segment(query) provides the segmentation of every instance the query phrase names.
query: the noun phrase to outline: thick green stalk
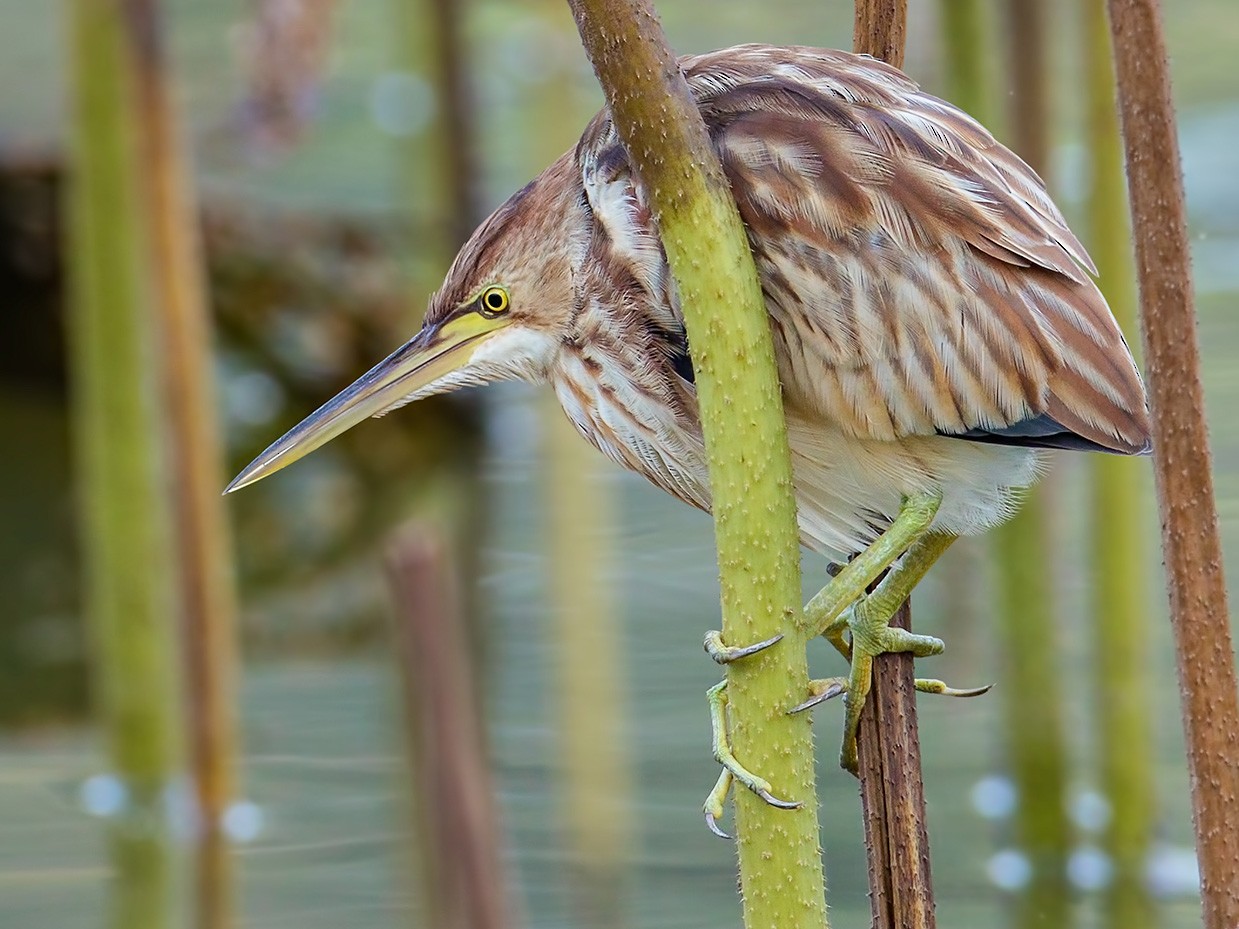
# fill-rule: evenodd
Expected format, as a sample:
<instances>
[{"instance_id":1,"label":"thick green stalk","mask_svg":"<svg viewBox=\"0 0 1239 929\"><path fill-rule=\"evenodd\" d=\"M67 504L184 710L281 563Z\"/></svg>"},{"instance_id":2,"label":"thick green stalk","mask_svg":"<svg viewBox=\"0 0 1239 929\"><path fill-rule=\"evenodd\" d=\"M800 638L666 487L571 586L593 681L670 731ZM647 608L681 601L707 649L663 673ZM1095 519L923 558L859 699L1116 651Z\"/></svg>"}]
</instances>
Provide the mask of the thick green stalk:
<instances>
[{"instance_id":1,"label":"thick green stalk","mask_svg":"<svg viewBox=\"0 0 1239 929\"><path fill-rule=\"evenodd\" d=\"M1105 917L1111 929L1141 929L1155 925L1156 917L1145 874L1156 818L1153 752L1150 722L1153 712L1148 644L1152 625L1146 587L1147 550L1142 530L1143 461L1100 455L1093 459L1093 582L1094 658L1097 670L1096 726L1101 785L1110 805L1110 817L1103 836L1103 846L1114 866L1114 878L1105 895ZM1089 247L1100 272L1102 289L1125 334L1133 341L1137 329L1136 300L1113 73L1111 44L1104 0L1089 0L1084 11L1084 53L1088 99L1086 147L1090 155L1091 181L1088 201Z\"/></svg>"},{"instance_id":2,"label":"thick green stalk","mask_svg":"<svg viewBox=\"0 0 1239 929\"><path fill-rule=\"evenodd\" d=\"M821 927L825 924L824 882L819 848L811 730L808 721L786 714L803 697L808 681L804 634L796 620L801 615L798 540L785 424L766 311L742 224L699 114L651 6L642 0L570 0L581 35L607 98L615 123L652 203L680 298L693 355L701 417L708 453L720 574L724 639L731 645L746 645L783 632L784 641L750 659L731 664L727 670L732 745L740 762L770 781L776 794L803 803L797 811L775 810L743 788L736 792L736 827L744 917L748 927Z\"/></svg>"},{"instance_id":3,"label":"thick green stalk","mask_svg":"<svg viewBox=\"0 0 1239 929\"><path fill-rule=\"evenodd\" d=\"M71 279L71 360L87 614L92 635L94 680L111 766L128 791L129 808L112 829L113 861L118 873L113 924L133 929L164 925L169 915L168 852L161 805L177 756L176 725L180 695L174 684L168 521L160 472L161 417L155 390L156 366L149 306L141 273L142 230L135 210L137 169L130 63L125 59L120 6L113 0L71 0L69 14L73 104L71 185L67 201Z\"/></svg>"},{"instance_id":4,"label":"thick green stalk","mask_svg":"<svg viewBox=\"0 0 1239 929\"><path fill-rule=\"evenodd\" d=\"M220 489L225 481L216 409L211 331L192 173L182 140L166 58L157 0L123 0L128 31L126 46L136 80L140 150L139 195L149 246L145 268L149 268L162 343L159 351L173 473L170 483L175 504L180 608L183 618L182 666L185 670L192 785L201 826L196 848L194 918L199 929L223 929L232 923L233 861L221 823L236 794L237 743L235 706L237 662L235 585L230 556L230 538Z\"/></svg>"}]
</instances>

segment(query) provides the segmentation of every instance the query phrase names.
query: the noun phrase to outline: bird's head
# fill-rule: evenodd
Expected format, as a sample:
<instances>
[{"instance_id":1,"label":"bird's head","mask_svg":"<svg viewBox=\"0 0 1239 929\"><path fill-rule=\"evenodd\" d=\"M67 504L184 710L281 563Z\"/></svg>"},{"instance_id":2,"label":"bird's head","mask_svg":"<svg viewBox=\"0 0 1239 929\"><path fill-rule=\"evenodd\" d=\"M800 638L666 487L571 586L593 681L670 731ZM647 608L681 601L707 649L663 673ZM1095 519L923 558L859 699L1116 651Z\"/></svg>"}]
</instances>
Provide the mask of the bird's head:
<instances>
[{"instance_id":1,"label":"bird's head","mask_svg":"<svg viewBox=\"0 0 1239 929\"><path fill-rule=\"evenodd\" d=\"M587 246L588 211L583 202L581 183L572 158L568 154L494 212L472 235L455 259L440 290L431 298L421 331L266 449L228 485L227 493L253 483L293 463L365 419L428 396L505 379L544 381L561 343L570 330L578 304L577 273Z\"/></svg>"}]
</instances>

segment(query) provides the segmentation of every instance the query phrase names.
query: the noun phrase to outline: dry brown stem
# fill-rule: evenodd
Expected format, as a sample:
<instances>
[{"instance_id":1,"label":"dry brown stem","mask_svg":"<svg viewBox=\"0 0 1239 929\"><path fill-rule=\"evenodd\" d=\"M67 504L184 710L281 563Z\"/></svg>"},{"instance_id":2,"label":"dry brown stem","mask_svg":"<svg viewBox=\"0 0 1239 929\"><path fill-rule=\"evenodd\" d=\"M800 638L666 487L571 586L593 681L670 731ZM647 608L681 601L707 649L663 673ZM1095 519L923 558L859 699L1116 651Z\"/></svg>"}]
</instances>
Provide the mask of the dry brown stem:
<instances>
[{"instance_id":1,"label":"dry brown stem","mask_svg":"<svg viewBox=\"0 0 1239 929\"><path fill-rule=\"evenodd\" d=\"M1156 0L1109 0L1141 300L1141 324L1153 421L1153 454L1189 767L1206 929L1232 929L1239 924L1239 833L1233 817L1239 801L1239 693L1237 687L1201 383L1183 189L1168 66L1159 6Z\"/></svg>"},{"instance_id":2,"label":"dry brown stem","mask_svg":"<svg viewBox=\"0 0 1239 929\"><path fill-rule=\"evenodd\" d=\"M906 41L907 17L907 0L856 0L854 24L854 51L870 55L902 68Z\"/></svg>"},{"instance_id":3,"label":"dry brown stem","mask_svg":"<svg viewBox=\"0 0 1239 929\"><path fill-rule=\"evenodd\" d=\"M862 714L858 739L862 803L868 856L873 929L933 929L936 925L915 699L912 655L903 653L880 655L874 663L872 692ZM907 0L855 0L854 51L870 54L897 66L902 64L906 36ZM903 604L891 624L911 629L910 603Z\"/></svg>"},{"instance_id":4,"label":"dry brown stem","mask_svg":"<svg viewBox=\"0 0 1239 929\"><path fill-rule=\"evenodd\" d=\"M862 803L869 868L870 894L874 929L933 929L936 925L919 742L912 656L906 653L881 655L875 662L873 690L863 712L858 739ZM905 602L892 620L892 625L911 629L911 604Z\"/></svg>"}]
</instances>

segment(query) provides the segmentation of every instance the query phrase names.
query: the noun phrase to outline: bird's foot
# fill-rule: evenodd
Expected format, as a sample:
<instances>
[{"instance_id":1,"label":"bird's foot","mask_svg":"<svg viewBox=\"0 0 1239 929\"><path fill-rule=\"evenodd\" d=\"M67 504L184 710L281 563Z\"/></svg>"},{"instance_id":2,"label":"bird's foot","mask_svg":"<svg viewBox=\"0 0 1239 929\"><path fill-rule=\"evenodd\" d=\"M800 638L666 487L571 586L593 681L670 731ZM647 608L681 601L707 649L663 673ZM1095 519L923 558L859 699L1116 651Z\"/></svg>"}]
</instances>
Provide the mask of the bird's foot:
<instances>
[{"instance_id":1,"label":"bird's foot","mask_svg":"<svg viewBox=\"0 0 1239 929\"><path fill-rule=\"evenodd\" d=\"M865 597L849 608L842 618L851 634L851 669L846 684L840 691L844 697L845 713L843 739L840 755L840 766L854 774L858 773L857 735L861 712L871 688L873 661L880 654L907 652L917 658L940 654L944 649L944 642L934 637L914 634L887 624L900 603L887 610L875 598Z\"/></svg>"},{"instance_id":2,"label":"bird's foot","mask_svg":"<svg viewBox=\"0 0 1239 929\"><path fill-rule=\"evenodd\" d=\"M774 795L772 785L740 764L732 752L727 731L726 712L727 703L726 684L725 680L710 688L707 694L711 720L713 757L724 768L718 780L703 804L703 810L707 824L713 833L727 837L717 824L722 815L725 801L734 781L746 787L768 804L781 809L799 809L802 804L798 801L784 800Z\"/></svg>"},{"instance_id":3,"label":"bird's foot","mask_svg":"<svg viewBox=\"0 0 1239 929\"><path fill-rule=\"evenodd\" d=\"M742 647L725 645L720 631L712 630L706 633L704 641L704 649L716 663L724 665L756 654L776 644L784 638L782 633L751 645Z\"/></svg>"}]
</instances>

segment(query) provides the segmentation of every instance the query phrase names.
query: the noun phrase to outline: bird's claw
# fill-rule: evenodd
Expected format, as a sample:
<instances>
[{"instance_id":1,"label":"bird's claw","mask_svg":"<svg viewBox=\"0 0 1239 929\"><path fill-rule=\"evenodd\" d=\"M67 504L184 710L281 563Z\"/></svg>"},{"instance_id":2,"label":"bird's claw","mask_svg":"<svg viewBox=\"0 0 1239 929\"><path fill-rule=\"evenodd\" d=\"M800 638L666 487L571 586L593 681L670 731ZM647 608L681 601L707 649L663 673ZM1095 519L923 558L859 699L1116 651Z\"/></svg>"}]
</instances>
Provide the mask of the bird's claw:
<instances>
[{"instance_id":1,"label":"bird's claw","mask_svg":"<svg viewBox=\"0 0 1239 929\"><path fill-rule=\"evenodd\" d=\"M806 711L837 697L847 693L848 685L847 679L842 677L834 677L823 679L811 680L808 686L810 697L786 712L790 715ZM961 689L952 687L941 680L916 678L914 682L915 691L921 693L959 698L970 698L986 694L994 687L993 683L978 687Z\"/></svg>"},{"instance_id":2,"label":"bird's claw","mask_svg":"<svg viewBox=\"0 0 1239 929\"><path fill-rule=\"evenodd\" d=\"M715 836L731 840L732 836L719 827L718 823L724 812L724 805L731 788L732 780L731 772L725 768L720 773L718 780L703 804L703 812L707 827Z\"/></svg>"},{"instance_id":3,"label":"bird's claw","mask_svg":"<svg viewBox=\"0 0 1239 929\"><path fill-rule=\"evenodd\" d=\"M753 790L759 797L769 805L779 809L790 810L800 809L803 805L801 801L789 801L778 798L771 794L769 788L757 788Z\"/></svg>"},{"instance_id":4,"label":"bird's claw","mask_svg":"<svg viewBox=\"0 0 1239 929\"><path fill-rule=\"evenodd\" d=\"M917 691L922 693L959 698L970 698L986 694L994 687L993 683L978 687L961 689L950 687L941 680L931 679L916 679L914 683Z\"/></svg>"},{"instance_id":5,"label":"bird's claw","mask_svg":"<svg viewBox=\"0 0 1239 929\"><path fill-rule=\"evenodd\" d=\"M847 679L840 677L818 680L810 680L809 685L810 698L787 711L789 715L805 711L846 693L847 689Z\"/></svg>"},{"instance_id":6,"label":"bird's claw","mask_svg":"<svg viewBox=\"0 0 1239 929\"><path fill-rule=\"evenodd\" d=\"M756 654L776 644L784 638L782 633L745 647L729 646L723 642L721 632L714 629L706 633L704 641L704 649L717 664L727 664Z\"/></svg>"},{"instance_id":7,"label":"bird's claw","mask_svg":"<svg viewBox=\"0 0 1239 929\"><path fill-rule=\"evenodd\" d=\"M704 816L707 827L715 836L727 840L733 839L733 836L720 828L717 824L717 818L714 813L710 811L706 811Z\"/></svg>"}]
</instances>

